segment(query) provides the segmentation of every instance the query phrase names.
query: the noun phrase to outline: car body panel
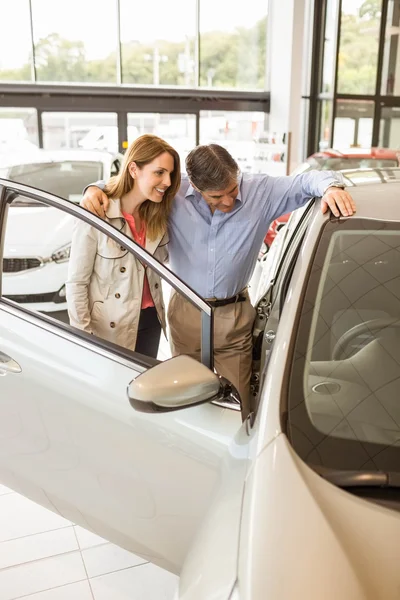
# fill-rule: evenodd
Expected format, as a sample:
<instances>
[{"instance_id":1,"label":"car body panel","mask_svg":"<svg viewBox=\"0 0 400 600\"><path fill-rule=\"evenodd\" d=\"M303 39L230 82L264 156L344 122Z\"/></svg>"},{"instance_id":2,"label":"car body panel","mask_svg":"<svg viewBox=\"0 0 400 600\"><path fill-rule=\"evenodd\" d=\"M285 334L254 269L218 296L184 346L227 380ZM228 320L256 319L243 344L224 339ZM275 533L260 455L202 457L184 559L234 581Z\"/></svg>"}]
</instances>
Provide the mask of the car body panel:
<instances>
[{"instance_id":1,"label":"car body panel","mask_svg":"<svg viewBox=\"0 0 400 600\"><path fill-rule=\"evenodd\" d=\"M215 494L211 500L209 509L206 514L185 561L183 569L180 575L179 590L179 600L202 600L206 598L211 600L225 600L229 598L236 581L237 573L240 527L245 477L248 467L249 434L247 427L242 427L233 438L221 463L221 475L220 484Z\"/></svg>"},{"instance_id":2,"label":"car body panel","mask_svg":"<svg viewBox=\"0 0 400 600\"><path fill-rule=\"evenodd\" d=\"M22 370L20 374L7 374L1 381L0 421L1 425L0 458L1 481L27 496L33 484L43 492L55 511L123 547L173 572L179 572L193 537L215 491L220 485L220 463L230 440L240 425L239 413L208 404L175 413L154 416L135 412L129 404L126 389L130 381L140 373L137 367L121 364L44 328L37 323L29 322L0 307L1 350L18 362ZM183 484L190 478L195 478L190 487ZM153 477L160 470L164 473L163 477ZM13 474L10 482L7 473ZM202 433L207 424L207 434Z\"/></svg>"},{"instance_id":3,"label":"car body panel","mask_svg":"<svg viewBox=\"0 0 400 600\"><path fill-rule=\"evenodd\" d=\"M399 585L398 560L398 541L400 533L400 517L399 513L357 497L330 484L308 467L295 453L284 434L280 434L262 450L246 480L238 575L240 600L280 600L284 598L306 598L310 600L349 598L353 600L395 600L398 596Z\"/></svg>"}]
</instances>

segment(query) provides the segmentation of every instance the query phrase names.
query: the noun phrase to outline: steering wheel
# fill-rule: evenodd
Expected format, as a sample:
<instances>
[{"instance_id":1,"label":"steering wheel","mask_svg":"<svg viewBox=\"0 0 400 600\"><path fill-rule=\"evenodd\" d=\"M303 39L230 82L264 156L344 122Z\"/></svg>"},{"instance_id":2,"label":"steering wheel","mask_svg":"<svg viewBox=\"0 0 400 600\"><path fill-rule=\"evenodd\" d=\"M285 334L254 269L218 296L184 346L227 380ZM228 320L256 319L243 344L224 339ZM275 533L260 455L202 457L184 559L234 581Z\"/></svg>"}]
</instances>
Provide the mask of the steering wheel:
<instances>
[{"instance_id":1,"label":"steering wheel","mask_svg":"<svg viewBox=\"0 0 400 600\"><path fill-rule=\"evenodd\" d=\"M386 317L384 318L373 319L356 325L344 333L336 343L332 352L332 360L339 360L341 355L350 342L359 335L366 333L372 333L389 327L400 328L400 318L394 318Z\"/></svg>"}]
</instances>

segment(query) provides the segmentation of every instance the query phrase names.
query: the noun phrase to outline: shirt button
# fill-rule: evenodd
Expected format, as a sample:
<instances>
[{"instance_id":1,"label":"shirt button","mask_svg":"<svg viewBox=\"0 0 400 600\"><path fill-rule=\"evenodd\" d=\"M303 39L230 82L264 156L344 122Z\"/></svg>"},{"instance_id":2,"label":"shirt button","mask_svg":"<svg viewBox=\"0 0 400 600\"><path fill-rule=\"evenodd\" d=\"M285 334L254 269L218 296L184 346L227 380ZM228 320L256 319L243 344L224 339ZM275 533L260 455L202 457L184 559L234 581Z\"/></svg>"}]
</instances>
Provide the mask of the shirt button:
<instances>
[{"instance_id":1,"label":"shirt button","mask_svg":"<svg viewBox=\"0 0 400 600\"><path fill-rule=\"evenodd\" d=\"M155 283L155 287L154 285L155 289L158 289L159 285L158 283Z\"/></svg>"},{"instance_id":2,"label":"shirt button","mask_svg":"<svg viewBox=\"0 0 400 600\"><path fill-rule=\"evenodd\" d=\"M121 293L116 293L115 296L115 298L119 299L121 297L120 294Z\"/></svg>"},{"instance_id":3,"label":"shirt button","mask_svg":"<svg viewBox=\"0 0 400 600\"><path fill-rule=\"evenodd\" d=\"M120 270L121 273L123 273L127 270L126 269L125 267L121 267Z\"/></svg>"},{"instance_id":4,"label":"shirt button","mask_svg":"<svg viewBox=\"0 0 400 600\"><path fill-rule=\"evenodd\" d=\"M116 325L115 322L110 322L110 326L111 328L115 328Z\"/></svg>"}]
</instances>

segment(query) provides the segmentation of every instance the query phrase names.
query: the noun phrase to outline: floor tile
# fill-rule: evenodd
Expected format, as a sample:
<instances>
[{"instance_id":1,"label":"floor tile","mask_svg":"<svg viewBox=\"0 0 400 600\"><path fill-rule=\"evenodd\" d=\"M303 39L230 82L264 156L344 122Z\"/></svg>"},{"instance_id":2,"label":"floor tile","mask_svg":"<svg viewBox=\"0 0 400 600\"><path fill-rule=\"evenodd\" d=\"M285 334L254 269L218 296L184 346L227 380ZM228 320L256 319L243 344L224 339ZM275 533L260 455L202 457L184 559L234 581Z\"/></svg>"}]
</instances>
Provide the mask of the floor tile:
<instances>
[{"instance_id":1,"label":"floor tile","mask_svg":"<svg viewBox=\"0 0 400 600\"><path fill-rule=\"evenodd\" d=\"M93 598L88 581L84 581L76 583L37 593L32 595L24 596L22 600L93 600Z\"/></svg>"},{"instance_id":2,"label":"floor tile","mask_svg":"<svg viewBox=\"0 0 400 600\"><path fill-rule=\"evenodd\" d=\"M86 574L80 552L75 552L60 556L48 558L41 560L28 563L0 571L0 582L1 600L14 600L21 597L79 581L86 580Z\"/></svg>"},{"instance_id":3,"label":"floor tile","mask_svg":"<svg viewBox=\"0 0 400 600\"><path fill-rule=\"evenodd\" d=\"M75 531L78 539L79 547L82 549L90 548L98 545L108 543L108 541L103 538L80 526L74 526Z\"/></svg>"},{"instance_id":4,"label":"floor tile","mask_svg":"<svg viewBox=\"0 0 400 600\"><path fill-rule=\"evenodd\" d=\"M63 527L71 525L69 521L18 494L8 494L0 496L0 542L47 531L59 529Z\"/></svg>"},{"instance_id":5,"label":"floor tile","mask_svg":"<svg viewBox=\"0 0 400 600\"><path fill-rule=\"evenodd\" d=\"M14 491L1 484L0 485L0 496L3 495L11 493L14 493Z\"/></svg>"},{"instance_id":6,"label":"floor tile","mask_svg":"<svg viewBox=\"0 0 400 600\"><path fill-rule=\"evenodd\" d=\"M147 561L111 543L106 544L81 551L89 578L124 569L146 563Z\"/></svg>"},{"instance_id":7,"label":"floor tile","mask_svg":"<svg viewBox=\"0 0 400 600\"><path fill-rule=\"evenodd\" d=\"M178 583L177 577L159 568L149 564L139 566L135 567L107 575L104 575L90 580L93 593L95 600L173 600Z\"/></svg>"},{"instance_id":8,"label":"floor tile","mask_svg":"<svg viewBox=\"0 0 400 600\"><path fill-rule=\"evenodd\" d=\"M72 526L49 532L32 535L5 542L0 543L0 569L49 557L59 555L63 553L79 550L78 543Z\"/></svg>"}]
</instances>

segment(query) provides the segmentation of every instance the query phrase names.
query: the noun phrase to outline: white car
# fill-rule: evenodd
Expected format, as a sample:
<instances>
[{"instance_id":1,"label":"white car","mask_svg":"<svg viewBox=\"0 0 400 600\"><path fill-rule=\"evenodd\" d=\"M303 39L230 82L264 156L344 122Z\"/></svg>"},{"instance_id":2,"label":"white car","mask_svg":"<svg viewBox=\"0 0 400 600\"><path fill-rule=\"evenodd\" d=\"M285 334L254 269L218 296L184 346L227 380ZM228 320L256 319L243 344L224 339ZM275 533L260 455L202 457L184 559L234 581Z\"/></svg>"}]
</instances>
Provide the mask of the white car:
<instances>
[{"instance_id":1,"label":"white car","mask_svg":"<svg viewBox=\"0 0 400 600\"><path fill-rule=\"evenodd\" d=\"M243 424L229 385L212 371L212 308L151 255L108 224L71 202L0 179L0 248L9 227L10 205L16 199L35 199L94 225L132 253L195 304L202 313L202 364L182 355L161 363L119 348L0 296L0 482L103 537L180 576L178 600L337 600L397 600L400 587L398 556L400 533L400 181L381 173L381 182L351 188L358 212L351 219L322 215L318 199L292 215L284 236L279 236L277 253L258 301L254 337L253 391L257 408Z\"/></svg>"},{"instance_id":2,"label":"white car","mask_svg":"<svg viewBox=\"0 0 400 600\"><path fill-rule=\"evenodd\" d=\"M3 255L3 294L10 299L30 308L52 313L66 311L65 287L72 232L73 219L68 214L60 215L58 211L34 200L25 198L13 203L10 209L8 226ZM118 172L123 156L106 152L77 150L55 151L38 150L34 153L7 155L0 160L0 177L32 186L75 202L80 202L84 186L98 179L107 179Z\"/></svg>"}]
</instances>

